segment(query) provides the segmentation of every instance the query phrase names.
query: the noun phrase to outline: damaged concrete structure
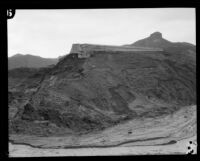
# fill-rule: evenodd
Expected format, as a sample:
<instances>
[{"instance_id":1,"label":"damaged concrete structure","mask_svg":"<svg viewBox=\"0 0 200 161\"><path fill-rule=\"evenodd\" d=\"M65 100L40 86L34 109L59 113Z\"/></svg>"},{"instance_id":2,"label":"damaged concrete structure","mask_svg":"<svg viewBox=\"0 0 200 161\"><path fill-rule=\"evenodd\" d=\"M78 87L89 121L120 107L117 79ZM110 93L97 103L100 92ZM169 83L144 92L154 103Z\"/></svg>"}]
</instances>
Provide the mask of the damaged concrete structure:
<instances>
[{"instance_id":1,"label":"damaged concrete structure","mask_svg":"<svg viewBox=\"0 0 200 161\"><path fill-rule=\"evenodd\" d=\"M88 44L73 44L71 49L70 54L78 54L78 58L86 58L90 57L91 53L91 51L123 51L121 52L128 51L163 51L163 49L159 48L152 48L144 47L128 46L116 46L104 45Z\"/></svg>"}]
</instances>

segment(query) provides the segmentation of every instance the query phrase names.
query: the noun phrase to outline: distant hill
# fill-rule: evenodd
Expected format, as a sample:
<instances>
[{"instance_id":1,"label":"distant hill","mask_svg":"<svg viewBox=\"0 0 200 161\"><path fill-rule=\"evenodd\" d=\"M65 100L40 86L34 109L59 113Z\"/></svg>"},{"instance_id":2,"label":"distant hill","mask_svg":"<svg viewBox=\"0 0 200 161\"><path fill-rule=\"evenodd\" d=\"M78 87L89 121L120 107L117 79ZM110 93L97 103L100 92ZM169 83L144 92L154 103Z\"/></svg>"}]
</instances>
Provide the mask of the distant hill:
<instances>
[{"instance_id":1,"label":"distant hill","mask_svg":"<svg viewBox=\"0 0 200 161\"><path fill-rule=\"evenodd\" d=\"M125 46L129 46L146 47L153 47L158 48L156 47L162 48L166 51L172 53L183 53L188 52L188 54L190 54L194 56L196 56L196 46L192 44L185 42L172 42L167 40L163 38L161 33L159 32L154 32L148 37L137 41L129 45L125 45Z\"/></svg>"},{"instance_id":2,"label":"distant hill","mask_svg":"<svg viewBox=\"0 0 200 161\"><path fill-rule=\"evenodd\" d=\"M59 59L57 58L43 58L39 56L27 55L17 54L13 56L8 58L8 65L9 67L7 68L11 69L23 67L37 68L46 67L50 65L53 65L57 63Z\"/></svg>"},{"instance_id":3,"label":"distant hill","mask_svg":"<svg viewBox=\"0 0 200 161\"><path fill-rule=\"evenodd\" d=\"M176 47L180 46L195 47L195 45L189 43L183 42L172 42L163 38L162 35L163 34L159 32L155 32L153 33L148 37L140 40L139 40L132 44L131 45L135 46L150 47L159 47L166 48L172 46L178 46Z\"/></svg>"}]
</instances>

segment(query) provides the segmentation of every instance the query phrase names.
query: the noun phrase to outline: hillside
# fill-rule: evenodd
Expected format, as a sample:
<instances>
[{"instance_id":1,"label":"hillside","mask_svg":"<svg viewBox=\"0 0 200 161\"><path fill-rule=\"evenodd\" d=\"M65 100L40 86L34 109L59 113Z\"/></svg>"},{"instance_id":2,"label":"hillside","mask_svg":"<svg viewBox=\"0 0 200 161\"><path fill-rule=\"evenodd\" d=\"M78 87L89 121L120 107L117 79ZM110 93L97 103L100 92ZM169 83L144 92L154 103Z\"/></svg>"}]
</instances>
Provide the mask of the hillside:
<instances>
[{"instance_id":1,"label":"hillside","mask_svg":"<svg viewBox=\"0 0 200 161\"><path fill-rule=\"evenodd\" d=\"M182 42L172 42L163 38L162 35L163 34L159 32L155 32L153 33L148 37L141 40L139 40L130 45L130 46L134 46L149 47L159 47L164 48L173 47L171 46L176 47L185 46L186 48L193 49L195 48L195 45L188 43L184 42L180 43Z\"/></svg>"},{"instance_id":2,"label":"hillside","mask_svg":"<svg viewBox=\"0 0 200 161\"><path fill-rule=\"evenodd\" d=\"M166 118L170 117L192 105L196 105L196 57L190 55L185 52L172 52L168 49L172 46L168 45L167 47L161 46L165 51L129 51L107 50L97 50L91 49L86 51L90 53L88 58L78 58L79 53L72 53L64 57L54 66L50 68L45 68L24 77L23 81L18 81L18 84L13 84L9 86L10 96L9 112L10 122L10 133L13 134L43 136L61 136L91 134L103 131L113 127L115 131L120 130L116 127L125 128L132 121L142 120L143 121L151 119ZM9 80L15 79L17 75L11 73ZM191 50L189 46L185 51ZM177 51L183 51L179 47ZM173 126L170 124L166 125L174 127L174 122ZM182 120L183 115L179 114Z\"/></svg>"},{"instance_id":3,"label":"hillside","mask_svg":"<svg viewBox=\"0 0 200 161\"><path fill-rule=\"evenodd\" d=\"M159 32L154 32L148 37L141 40L139 40L133 43L134 44L126 45L129 46L146 47L157 47L162 48L166 51L170 53L179 54L186 54L191 56L195 58L193 59L196 59L196 46L192 44L184 42L172 42L167 40L163 38L161 33Z\"/></svg>"},{"instance_id":4,"label":"hillside","mask_svg":"<svg viewBox=\"0 0 200 161\"><path fill-rule=\"evenodd\" d=\"M28 55L17 54L13 56L8 58L8 68L11 69L23 67L36 68L47 67L47 66L56 64L58 61L58 59L57 58L53 59L55 58L43 58L38 56Z\"/></svg>"}]
</instances>

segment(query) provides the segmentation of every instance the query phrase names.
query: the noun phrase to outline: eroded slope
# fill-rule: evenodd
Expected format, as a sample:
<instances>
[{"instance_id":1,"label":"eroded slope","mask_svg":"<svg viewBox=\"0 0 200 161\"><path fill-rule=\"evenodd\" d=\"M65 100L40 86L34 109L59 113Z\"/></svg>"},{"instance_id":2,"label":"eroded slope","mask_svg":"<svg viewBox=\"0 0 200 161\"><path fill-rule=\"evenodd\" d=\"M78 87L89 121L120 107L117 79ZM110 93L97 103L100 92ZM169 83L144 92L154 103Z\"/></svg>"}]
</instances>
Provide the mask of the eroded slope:
<instances>
[{"instance_id":1,"label":"eroded slope","mask_svg":"<svg viewBox=\"0 0 200 161\"><path fill-rule=\"evenodd\" d=\"M152 118L173 113L183 106L196 104L196 65L194 60L186 55L180 56L183 58L178 60L178 56L168 52L122 52L112 51L106 52L96 51L91 57L79 59L76 54L71 54L62 59L58 64L46 73L36 91L29 97L29 101L17 115L17 117L11 121L10 132L15 133L40 135L77 134L98 131L131 119Z\"/></svg>"}]
</instances>

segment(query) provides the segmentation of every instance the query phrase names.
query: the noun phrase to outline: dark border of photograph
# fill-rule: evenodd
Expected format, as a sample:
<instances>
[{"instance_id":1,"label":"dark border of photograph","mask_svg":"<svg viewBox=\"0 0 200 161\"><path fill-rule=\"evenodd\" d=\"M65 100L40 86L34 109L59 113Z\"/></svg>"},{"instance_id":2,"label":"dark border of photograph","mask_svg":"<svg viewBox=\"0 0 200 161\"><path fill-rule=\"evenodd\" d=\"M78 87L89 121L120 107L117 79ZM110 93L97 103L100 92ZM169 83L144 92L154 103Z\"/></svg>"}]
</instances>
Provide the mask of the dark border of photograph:
<instances>
[{"instance_id":1,"label":"dark border of photograph","mask_svg":"<svg viewBox=\"0 0 200 161\"><path fill-rule=\"evenodd\" d=\"M198 44L199 36L199 20L198 20L200 12L200 4L197 0L183 1L185 0L173 1L150 1L144 0L128 2L124 1L101 1L103 0L95 1L88 0L76 1L71 1L73 0L63 2L55 1L50 1L44 0L46 1L33 0L29 1L23 0L1 0L0 3L0 43L0 56L1 84L0 95L1 99L0 104L0 127L1 131L0 138L0 147L1 145L0 160L2 157L12 159L14 158L9 158L8 153L8 92L8 46L7 41L8 43L7 32L7 21L10 21L7 18L7 10L10 9L95 9L102 8L100 9L113 8L173 8L196 8L196 41L197 53L196 57L197 63L197 95L198 97L198 70L199 67L198 62L199 58L198 53L199 49ZM156 159L160 160L167 159L176 159L180 160L189 159L195 159L198 157L199 149L197 145L197 155L159 155L125 156L111 156L101 157L97 159L103 159L106 158L110 160L125 159L132 159L145 160ZM64 156L62 157L37 157L23 158L26 159L59 159L64 159L68 158L73 159L89 159L94 160L98 157L70 157ZM199 101L197 96L197 106L199 105ZM200 110L197 108L197 117ZM198 135L198 128L197 133Z\"/></svg>"}]
</instances>

